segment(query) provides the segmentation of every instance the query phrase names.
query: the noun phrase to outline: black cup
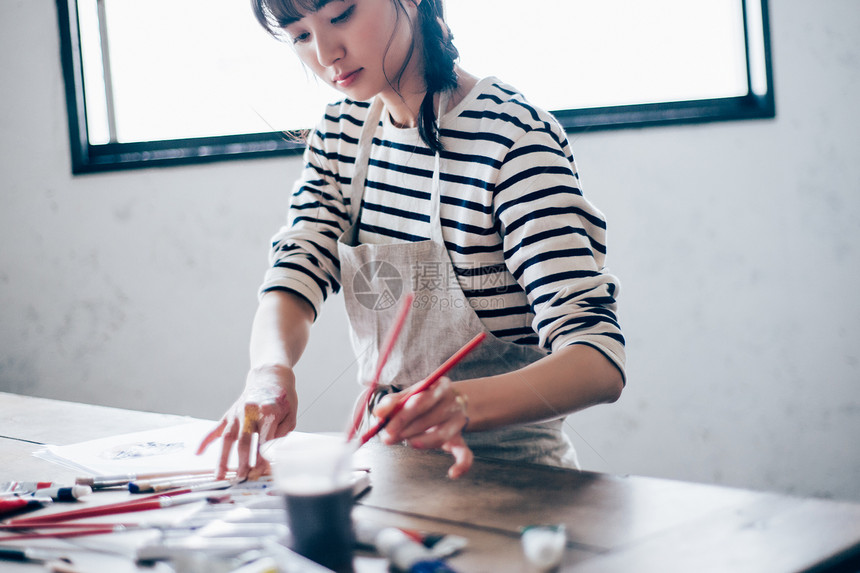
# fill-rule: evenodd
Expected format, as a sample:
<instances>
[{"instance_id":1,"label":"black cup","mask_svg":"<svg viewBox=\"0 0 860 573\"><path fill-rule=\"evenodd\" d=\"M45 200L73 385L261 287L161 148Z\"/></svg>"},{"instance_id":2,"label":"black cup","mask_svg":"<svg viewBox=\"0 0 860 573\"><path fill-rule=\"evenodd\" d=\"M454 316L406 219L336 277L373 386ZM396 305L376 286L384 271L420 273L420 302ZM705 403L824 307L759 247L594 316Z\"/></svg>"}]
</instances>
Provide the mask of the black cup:
<instances>
[{"instance_id":1,"label":"black cup","mask_svg":"<svg viewBox=\"0 0 860 573\"><path fill-rule=\"evenodd\" d=\"M334 491L314 495L285 494L287 518L292 538L292 550L328 568L340 573L348 573L353 571L352 559L355 540L351 514L354 501L352 487L348 487Z\"/></svg>"}]
</instances>

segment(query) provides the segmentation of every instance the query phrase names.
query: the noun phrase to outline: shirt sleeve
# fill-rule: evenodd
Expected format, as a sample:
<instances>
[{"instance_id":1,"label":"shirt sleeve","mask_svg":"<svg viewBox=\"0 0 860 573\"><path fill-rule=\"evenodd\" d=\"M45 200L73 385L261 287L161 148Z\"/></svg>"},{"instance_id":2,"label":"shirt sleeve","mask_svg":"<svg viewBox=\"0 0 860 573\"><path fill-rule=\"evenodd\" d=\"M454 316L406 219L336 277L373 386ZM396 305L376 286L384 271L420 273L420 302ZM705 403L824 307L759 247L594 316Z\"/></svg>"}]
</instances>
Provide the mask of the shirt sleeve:
<instances>
[{"instance_id":1,"label":"shirt sleeve","mask_svg":"<svg viewBox=\"0 0 860 573\"><path fill-rule=\"evenodd\" d=\"M606 243L606 225L603 215L582 194L575 164L563 131L552 128L528 131L509 150L501 168L494 195L494 208L503 240L506 266L525 292L534 313L533 327L538 335L540 345L551 352L571 344L587 344L602 352L624 374L625 355L624 340L616 315L619 286L616 278L605 271Z\"/></svg>"},{"instance_id":2,"label":"shirt sleeve","mask_svg":"<svg viewBox=\"0 0 860 573\"><path fill-rule=\"evenodd\" d=\"M326 145L332 138L327 136L327 119L319 127L312 132L304 156L304 166L302 174L294 187L290 202L287 224L280 229L272 239L269 260L270 264L260 290L260 294L273 290L283 290L291 292L307 300L318 317L323 303L330 294L340 290L340 268L337 246L338 239L349 225L349 211L346 205L338 172L338 150L327 150Z\"/></svg>"}]
</instances>

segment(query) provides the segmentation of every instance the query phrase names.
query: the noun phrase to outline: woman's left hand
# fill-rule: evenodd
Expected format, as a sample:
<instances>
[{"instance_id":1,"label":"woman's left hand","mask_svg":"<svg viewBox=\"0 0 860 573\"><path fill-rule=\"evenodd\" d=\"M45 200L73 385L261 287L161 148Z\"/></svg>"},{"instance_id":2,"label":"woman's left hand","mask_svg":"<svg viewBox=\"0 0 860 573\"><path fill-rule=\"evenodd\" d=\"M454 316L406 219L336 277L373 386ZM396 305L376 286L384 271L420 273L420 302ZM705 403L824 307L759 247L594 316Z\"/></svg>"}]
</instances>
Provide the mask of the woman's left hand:
<instances>
[{"instance_id":1,"label":"woman's left hand","mask_svg":"<svg viewBox=\"0 0 860 573\"><path fill-rule=\"evenodd\" d=\"M404 441L416 449L441 449L453 455L455 462L448 471L448 477L455 479L465 474L472 465L473 454L464 439L462 433L469 422L466 397L456 390L450 379L444 376L429 389L408 398L403 408L392 418L383 431L382 441L388 445ZM385 418L408 393L408 389L385 396L374 409L373 414L380 419Z\"/></svg>"}]
</instances>

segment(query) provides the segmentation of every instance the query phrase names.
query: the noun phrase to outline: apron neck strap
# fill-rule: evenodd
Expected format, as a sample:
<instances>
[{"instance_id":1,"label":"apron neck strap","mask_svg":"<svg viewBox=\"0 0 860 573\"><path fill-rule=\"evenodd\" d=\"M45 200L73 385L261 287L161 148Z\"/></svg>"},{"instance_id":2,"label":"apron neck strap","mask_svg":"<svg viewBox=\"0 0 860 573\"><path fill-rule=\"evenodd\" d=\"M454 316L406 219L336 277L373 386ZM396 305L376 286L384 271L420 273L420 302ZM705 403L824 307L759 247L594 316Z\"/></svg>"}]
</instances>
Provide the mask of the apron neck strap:
<instances>
[{"instance_id":1,"label":"apron neck strap","mask_svg":"<svg viewBox=\"0 0 860 573\"><path fill-rule=\"evenodd\" d=\"M353 223L357 223L365 188L373 137L379 124L384 106L381 98L377 96L373 99L366 119L360 132L353 176L351 180L350 207L350 219ZM439 223L439 206L441 159L438 151L435 155L431 194L431 235L434 240L441 240L441 229ZM446 109L449 98L449 91L440 93L436 124L441 127L443 113Z\"/></svg>"},{"instance_id":2,"label":"apron neck strap","mask_svg":"<svg viewBox=\"0 0 860 573\"><path fill-rule=\"evenodd\" d=\"M364 191L369 162L369 157L372 146L372 139L378 125L384 105L380 97L375 97L372 102L366 119L360 132L353 176L351 180L350 207L350 218L353 223L357 222Z\"/></svg>"}]
</instances>

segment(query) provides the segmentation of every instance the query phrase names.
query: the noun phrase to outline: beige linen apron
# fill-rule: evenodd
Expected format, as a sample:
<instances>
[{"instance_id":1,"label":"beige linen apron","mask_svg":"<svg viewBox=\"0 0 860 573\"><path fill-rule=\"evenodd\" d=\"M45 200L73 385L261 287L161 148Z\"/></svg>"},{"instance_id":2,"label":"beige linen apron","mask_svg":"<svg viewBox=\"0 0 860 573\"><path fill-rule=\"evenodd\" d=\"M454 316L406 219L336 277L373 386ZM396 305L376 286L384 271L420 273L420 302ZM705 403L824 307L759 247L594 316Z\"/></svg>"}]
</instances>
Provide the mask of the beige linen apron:
<instances>
[{"instance_id":1,"label":"beige linen apron","mask_svg":"<svg viewBox=\"0 0 860 573\"><path fill-rule=\"evenodd\" d=\"M379 244L359 244L358 238L361 209L373 137L379 127L383 104L378 96L373 102L360 135L352 185L350 212L351 226L338 240L338 249L346 309L350 320L352 344L358 358L360 383L368 384L373 375L382 345L399 307L399 298L411 290L415 296L412 307L396 344L380 376L380 389L372 401L371 409L381 396L421 381L480 331L486 332L486 339L448 374L452 381L496 375L519 369L546 355L538 349L501 340L486 329L459 285L443 238L439 215L441 154L436 154L432 181L430 239L414 242ZM578 468L574 449L562 430L563 418L547 422L510 426L496 430L464 433L464 437L477 456ZM522 393L534 391L524 378ZM440 111L446 109L447 94L440 103ZM365 425L369 422L370 413L365 411Z\"/></svg>"}]
</instances>

